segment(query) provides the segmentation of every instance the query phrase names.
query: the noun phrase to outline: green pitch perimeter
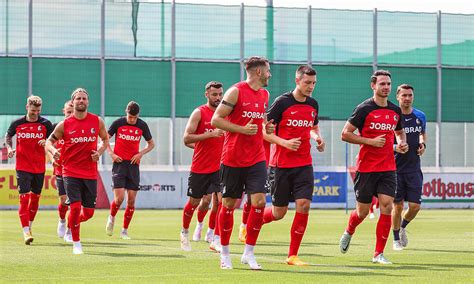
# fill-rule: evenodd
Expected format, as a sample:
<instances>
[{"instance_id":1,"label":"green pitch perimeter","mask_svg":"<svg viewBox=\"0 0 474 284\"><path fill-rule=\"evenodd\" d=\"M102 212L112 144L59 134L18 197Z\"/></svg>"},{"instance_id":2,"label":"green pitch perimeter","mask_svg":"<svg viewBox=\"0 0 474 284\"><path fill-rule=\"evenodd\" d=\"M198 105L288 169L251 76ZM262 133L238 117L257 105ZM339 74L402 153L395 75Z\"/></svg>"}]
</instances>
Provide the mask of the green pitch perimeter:
<instances>
[{"instance_id":1,"label":"green pitch perimeter","mask_svg":"<svg viewBox=\"0 0 474 284\"><path fill-rule=\"evenodd\" d=\"M474 210L422 210L417 219L408 226L409 245L403 252L392 251L392 236L388 240L385 256L395 264L386 266L372 264L370 260L374 249L376 221L368 219L359 226L348 253L344 256L339 252L338 241L346 225L348 215L342 210L315 210L311 212L309 224L300 252L301 259L313 265L306 267L295 267L284 264L288 248L290 227L294 212L290 211L284 220L266 225L262 229L256 249L257 258L263 267L264 271L250 271L246 265L239 264L244 245L237 240L241 212L236 210L234 231L231 242L231 247L234 269L223 271L219 268L219 255L209 250L206 242L192 242L192 252L180 251L179 234L181 219L181 210L136 210L129 232L133 240L125 241L118 238L123 216L123 209L117 216L114 237L107 236L104 229L108 212L101 210L88 222L81 226L84 255L73 255L71 245L64 242L56 236L57 211L42 211L38 213L33 227L34 243L30 246L24 245L17 211L0 211L0 282L106 282L203 283L282 283L286 282L303 283L474 283ZM190 229L194 230L195 222L194 218Z\"/></svg>"}]
</instances>

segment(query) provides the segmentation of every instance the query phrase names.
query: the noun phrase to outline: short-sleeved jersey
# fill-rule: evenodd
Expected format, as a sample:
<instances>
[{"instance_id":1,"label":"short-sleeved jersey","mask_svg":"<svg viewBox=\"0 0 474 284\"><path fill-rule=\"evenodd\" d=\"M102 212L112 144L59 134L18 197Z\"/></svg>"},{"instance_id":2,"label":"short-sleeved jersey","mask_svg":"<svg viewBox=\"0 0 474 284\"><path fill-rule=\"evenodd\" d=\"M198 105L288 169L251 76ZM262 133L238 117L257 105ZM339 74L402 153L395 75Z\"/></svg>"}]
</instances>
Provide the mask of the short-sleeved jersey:
<instances>
[{"instance_id":1,"label":"short-sleeved jersey","mask_svg":"<svg viewBox=\"0 0 474 284\"><path fill-rule=\"evenodd\" d=\"M63 156L63 176L85 179L97 179L97 162L93 161L91 155L93 150L97 150L97 146L99 130L99 117L96 115L91 113L87 113L86 117L81 120L72 115L64 120L64 131L63 136L64 144L61 155Z\"/></svg>"},{"instance_id":2,"label":"short-sleeved jersey","mask_svg":"<svg viewBox=\"0 0 474 284\"><path fill-rule=\"evenodd\" d=\"M224 140L223 136L219 137L215 137L196 142L193 155L191 168L191 172L201 174L206 174L213 173L219 170L220 166L220 162ZM211 109L206 104L198 107L201 118L196 129L195 134L203 134L203 133L215 131L215 127L211 125L211 120L215 111Z\"/></svg>"},{"instance_id":3,"label":"short-sleeved jersey","mask_svg":"<svg viewBox=\"0 0 474 284\"><path fill-rule=\"evenodd\" d=\"M245 126L253 118L253 124L259 126L256 135L247 135L231 132L226 132L224 142L222 157L222 163L227 166L234 167L249 167L259 162L265 161L265 151L263 145L263 135L262 131L266 107L267 109L269 95L268 91L262 88L258 90L254 90L249 86L247 82L243 81L234 85L239 91L238 99L231 114L226 118L231 122L238 125Z\"/></svg>"},{"instance_id":4,"label":"short-sleeved jersey","mask_svg":"<svg viewBox=\"0 0 474 284\"><path fill-rule=\"evenodd\" d=\"M63 158L61 154L59 158L55 161L57 165L54 166L53 174L56 176L62 176L62 174L63 166L62 168ZM61 153L63 152L62 149L64 145L64 139L59 139L61 140L56 141L54 145L57 150ZM53 125L53 129L56 128L57 124L57 123Z\"/></svg>"},{"instance_id":5,"label":"short-sleeved jersey","mask_svg":"<svg viewBox=\"0 0 474 284\"><path fill-rule=\"evenodd\" d=\"M16 170L19 170L31 173L44 173L46 160L45 151L44 147L37 143L41 140L46 140L53 130L52 122L43 117L39 116L37 121L33 122L27 121L26 116L25 116L13 121L10 125L7 131L7 136L12 137L16 134Z\"/></svg>"},{"instance_id":6,"label":"short-sleeved jersey","mask_svg":"<svg viewBox=\"0 0 474 284\"><path fill-rule=\"evenodd\" d=\"M426 129L426 118L425 114L421 111L417 109L413 108L413 112L407 115L402 114L402 121L403 127L407 137L407 142L409 149L407 153L403 154L395 153L395 157L397 168L397 173L405 173L414 172L420 169L421 166L420 157L417 153L419 146L420 139L419 141L420 134L425 133Z\"/></svg>"},{"instance_id":7,"label":"short-sleeved jersey","mask_svg":"<svg viewBox=\"0 0 474 284\"><path fill-rule=\"evenodd\" d=\"M309 96L303 103L296 100L291 91L276 98L274 102L267 112L267 120L273 120L276 125L276 129L275 134L280 137L287 140L300 137L301 139L301 144L297 151L293 151L276 144L275 160L276 158L276 167L281 168L287 168L307 166L312 164L310 136L310 130L319 123L318 117L319 107L317 101Z\"/></svg>"},{"instance_id":8,"label":"short-sleeved jersey","mask_svg":"<svg viewBox=\"0 0 474 284\"><path fill-rule=\"evenodd\" d=\"M132 125L127 123L126 117L121 117L113 122L109 128L108 131L109 136L111 137L115 135L115 140L114 153L123 159L123 160L130 161L133 156L139 153L140 141L142 136L144 137L145 141L149 141L153 138L146 122L139 118L137 119L136 124Z\"/></svg>"},{"instance_id":9,"label":"short-sleeved jersey","mask_svg":"<svg viewBox=\"0 0 474 284\"><path fill-rule=\"evenodd\" d=\"M380 148L362 144L357 159L356 167L359 172L373 172L396 171L396 166L393 152L394 136L394 130L402 130L401 117L401 109L397 106L389 101L387 107L382 107L377 105L372 97L358 105L354 110L352 116L347 120L358 129L360 137L373 138L385 134L385 142L384 146Z\"/></svg>"}]
</instances>

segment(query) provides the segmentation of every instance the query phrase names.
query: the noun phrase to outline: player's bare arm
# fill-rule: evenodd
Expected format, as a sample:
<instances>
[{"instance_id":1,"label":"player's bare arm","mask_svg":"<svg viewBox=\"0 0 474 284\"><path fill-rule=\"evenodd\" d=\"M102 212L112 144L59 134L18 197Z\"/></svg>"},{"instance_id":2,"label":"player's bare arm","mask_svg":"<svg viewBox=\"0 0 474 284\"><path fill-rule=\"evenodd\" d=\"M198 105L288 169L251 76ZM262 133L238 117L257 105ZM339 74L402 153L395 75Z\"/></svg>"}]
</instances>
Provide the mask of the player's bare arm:
<instances>
[{"instance_id":1,"label":"player's bare arm","mask_svg":"<svg viewBox=\"0 0 474 284\"><path fill-rule=\"evenodd\" d=\"M131 158L131 164L138 164L143 156L152 150L155 146L154 140L152 139L148 140L150 141L146 141L147 143L147 145L140 151Z\"/></svg>"},{"instance_id":2,"label":"player's bare arm","mask_svg":"<svg viewBox=\"0 0 474 284\"><path fill-rule=\"evenodd\" d=\"M319 152L323 152L325 149L325 142L320 133L320 130L319 125L314 125L316 126L313 126L310 132L310 134L311 138L317 142L317 149Z\"/></svg>"},{"instance_id":3,"label":"player's bare arm","mask_svg":"<svg viewBox=\"0 0 474 284\"><path fill-rule=\"evenodd\" d=\"M201 134L196 134L196 131L200 121L201 121L201 113L199 109L195 109L191 115L187 123L183 137L183 143L187 146L191 144L211 138L220 137L224 135L224 131L221 129L216 129L213 131L205 132Z\"/></svg>"},{"instance_id":4,"label":"player's bare arm","mask_svg":"<svg viewBox=\"0 0 474 284\"><path fill-rule=\"evenodd\" d=\"M264 130L263 135L264 139L268 142L284 147L292 151L297 151L301 144L301 137L293 138L288 140L282 138L278 136L273 133L271 134L267 134Z\"/></svg>"},{"instance_id":5,"label":"player's bare arm","mask_svg":"<svg viewBox=\"0 0 474 284\"><path fill-rule=\"evenodd\" d=\"M12 137L8 135L8 132L5 136L5 145L7 149L8 154L8 158L13 158L13 155L14 157L16 151L13 147Z\"/></svg>"},{"instance_id":6,"label":"player's bare arm","mask_svg":"<svg viewBox=\"0 0 474 284\"><path fill-rule=\"evenodd\" d=\"M99 137L101 138L102 142L100 146L97 151L92 151L91 156L92 160L94 161L98 161L100 157L109 146L110 148L109 140L109 136L106 130L105 124L103 120L99 117Z\"/></svg>"},{"instance_id":7,"label":"player's bare arm","mask_svg":"<svg viewBox=\"0 0 474 284\"><path fill-rule=\"evenodd\" d=\"M53 159L55 160L59 159L60 155L60 152L54 146L55 143L63 137L64 133L64 122L62 121L58 123L53 132L47 140L45 146L46 151L51 154Z\"/></svg>"},{"instance_id":8,"label":"player's bare arm","mask_svg":"<svg viewBox=\"0 0 474 284\"><path fill-rule=\"evenodd\" d=\"M420 156L422 156L424 153L426 148L426 144L427 138L426 133L421 133L419 137L419 146L417 150L417 154Z\"/></svg>"},{"instance_id":9,"label":"player's bare arm","mask_svg":"<svg viewBox=\"0 0 474 284\"><path fill-rule=\"evenodd\" d=\"M110 142L109 144L106 150L107 150L107 152L111 158L113 162L117 163L121 163L123 160L119 155L115 154L111 147ZM112 136L108 135L109 140L109 142Z\"/></svg>"},{"instance_id":10,"label":"player's bare arm","mask_svg":"<svg viewBox=\"0 0 474 284\"><path fill-rule=\"evenodd\" d=\"M363 144L371 146L381 148L379 147L383 147L386 141L385 134L380 135L374 138L368 138L357 135L354 133L357 128L349 122L346 122L342 131L341 135L341 139L346 142L353 144Z\"/></svg>"},{"instance_id":11,"label":"player's bare arm","mask_svg":"<svg viewBox=\"0 0 474 284\"><path fill-rule=\"evenodd\" d=\"M409 148L408 147L405 130L401 129L399 130L395 130L395 135L397 142L397 147L396 151L403 154L407 152Z\"/></svg>"},{"instance_id":12,"label":"player's bare arm","mask_svg":"<svg viewBox=\"0 0 474 284\"><path fill-rule=\"evenodd\" d=\"M250 119L248 123L244 126L238 125L231 122L226 119L227 116L231 114L238 99L239 91L236 87L231 87L224 95L223 101L221 103L217 108L212 118L211 123L214 127L221 129L225 131L240 133L246 135L255 135L258 130L258 126L253 123L253 119Z\"/></svg>"}]
</instances>

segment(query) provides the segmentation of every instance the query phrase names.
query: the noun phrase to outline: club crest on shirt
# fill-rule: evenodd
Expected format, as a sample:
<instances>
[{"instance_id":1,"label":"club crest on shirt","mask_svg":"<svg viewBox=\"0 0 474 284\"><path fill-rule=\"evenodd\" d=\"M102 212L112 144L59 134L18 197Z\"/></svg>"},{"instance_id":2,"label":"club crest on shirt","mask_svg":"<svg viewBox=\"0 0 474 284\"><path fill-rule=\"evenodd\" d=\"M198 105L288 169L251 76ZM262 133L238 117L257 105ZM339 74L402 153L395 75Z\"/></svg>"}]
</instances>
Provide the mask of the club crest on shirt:
<instances>
[{"instance_id":1,"label":"club crest on shirt","mask_svg":"<svg viewBox=\"0 0 474 284\"><path fill-rule=\"evenodd\" d=\"M135 130L135 134L138 135L139 133L139 131L137 130Z\"/></svg>"},{"instance_id":2,"label":"club crest on shirt","mask_svg":"<svg viewBox=\"0 0 474 284\"><path fill-rule=\"evenodd\" d=\"M396 115L394 115L393 119L394 117L394 121L398 121L398 116Z\"/></svg>"},{"instance_id":3,"label":"club crest on shirt","mask_svg":"<svg viewBox=\"0 0 474 284\"><path fill-rule=\"evenodd\" d=\"M416 119L416 124L418 125L422 123L420 121L417 117Z\"/></svg>"},{"instance_id":4,"label":"club crest on shirt","mask_svg":"<svg viewBox=\"0 0 474 284\"><path fill-rule=\"evenodd\" d=\"M314 119L315 115L315 112L313 111L312 110L311 115Z\"/></svg>"},{"instance_id":5,"label":"club crest on shirt","mask_svg":"<svg viewBox=\"0 0 474 284\"><path fill-rule=\"evenodd\" d=\"M91 128L90 132L93 134L95 134L96 130L95 132L95 128Z\"/></svg>"},{"instance_id":6,"label":"club crest on shirt","mask_svg":"<svg viewBox=\"0 0 474 284\"><path fill-rule=\"evenodd\" d=\"M42 127L40 126L38 126L38 131L41 131L42 129Z\"/></svg>"}]
</instances>

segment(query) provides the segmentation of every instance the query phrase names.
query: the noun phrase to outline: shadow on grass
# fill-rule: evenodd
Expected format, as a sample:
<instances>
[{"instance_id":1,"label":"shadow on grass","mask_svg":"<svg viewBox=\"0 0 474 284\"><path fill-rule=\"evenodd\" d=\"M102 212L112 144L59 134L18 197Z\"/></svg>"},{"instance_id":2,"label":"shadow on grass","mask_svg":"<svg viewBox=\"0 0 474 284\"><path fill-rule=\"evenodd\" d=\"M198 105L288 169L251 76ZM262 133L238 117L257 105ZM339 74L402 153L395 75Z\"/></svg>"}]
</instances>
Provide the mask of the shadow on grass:
<instances>
[{"instance_id":1,"label":"shadow on grass","mask_svg":"<svg viewBox=\"0 0 474 284\"><path fill-rule=\"evenodd\" d=\"M302 247L324 246L339 246L339 243L337 242L307 242L303 241L301 245L302 245ZM258 242L257 246L284 246L288 247L290 243L289 241L287 242L271 242L265 241L263 242ZM363 246L363 244L352 244L351 242L351 246L357 247L358 246Z\"/></svg>"},{"instance_id":2,"label":"shadow on grass","mask_svg":"<svg viewBox=\"0 0 474 284\"><path fill-rule=\"evenodd\" d=\"M261 273L281 273L288 274L286 273L302 274L321 275L346 277L347 276L368 276L372 277L377 276L398 277L406 277L410 275L394 274L378 273L374 274L373 271L359 271L361 270L350 272L334 271L314 270L313 268L319 266L317 265L306 266L313 269L307 271L301 270L295 270L287 269L289 270L270 269L266 270L266 269L262 270ZM248 268L235 268L234 266L234 270L250 271Z\"/></svg>"},{"instance_id":3,"label":"shadow on grass","mask_svg":"<svg viewBox=\"0 0 474 284\"><path fill-rule=\"evenodd\" d=\"M474 251L469 251L462 250L464 251L458 250L449 250L431 249L425 249L415 248L413 249L408 249L406 250L413 251L429 252L433 252L450 253L456 253L469 254L473 254L474 252Z\"/></svg>"},{"instance_id":4,"label":"shadow on grass","mask_svg":"<svg viewBox=\"0 0 474 284\"><path fill-rule=\"evenodd\" d=\"M178 259L185 258L185 256L181 255L164 255L152 254L132 253L125 253L105 252L88 252L85 254L90 255L102 256L115 257L124 257L128 258L129 257L133 257L137 258L137 257L141 258L145 257L152 258L169 258Z\"/></svg>"}]
</instances>

